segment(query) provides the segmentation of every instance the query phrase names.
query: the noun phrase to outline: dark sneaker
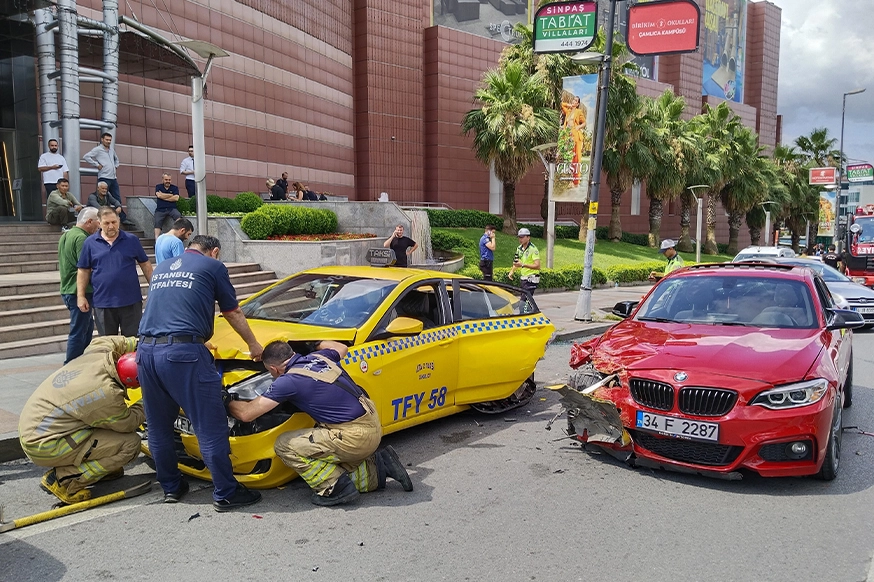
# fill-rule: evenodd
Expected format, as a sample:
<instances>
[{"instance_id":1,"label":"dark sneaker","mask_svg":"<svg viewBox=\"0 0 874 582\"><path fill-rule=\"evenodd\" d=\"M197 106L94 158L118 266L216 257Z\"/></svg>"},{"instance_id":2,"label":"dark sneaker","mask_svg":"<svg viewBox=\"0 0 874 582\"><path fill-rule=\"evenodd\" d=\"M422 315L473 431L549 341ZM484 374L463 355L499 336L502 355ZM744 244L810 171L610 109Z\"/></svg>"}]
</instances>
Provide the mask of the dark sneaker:
<instances>
[{"instance_id":1,"label":"dark sneaker","mask_svg":"<svg viewBox=\"0 0 874 582\"><path fill-rule=\"evenodd\" d=\"M260 492L247 489L244 485L238 484L237 488L234 494L229 498L213 502L213 506L216 512L225 512L254 504L260 501L262 497Z\"/></svg>"},{"instance_id":2,"label":"dark sneaker","mask_svg":"<svg viewBox=\"0 0 874 582\"><path fill-rule=\"evenodd\" d=\"M163 500L164 503L178 503L189 491L190 487L188 481L184 479L181 479L179 488L174 492L165 492Z\"/></svg>"},{"instance_id":3,"label":"dark sneaker","mask_svg":"<svg viewBox=\"0 0 874 582\"><path fill-rule=\"evenodd\" d=\"M103 476L100 480L102 482L113 481L122 478L124 475L124 471L123 467L122 467Z\"/></svg>"},{"instance_id":4,"label":"dark sneaker","mask_svg":"<svg viewBox=\"0 0 874 582\"><path fill-rule=\"evenodd\" d=\"M314 492L311 498L312 503L319 506L332 506L348 502L358 497L359 491L345 472L338 480L333 487L331 493L327 495L320 495Z\"/></svg>"},{"instance_id":5,"label":"dark sneaker","mask_svg":"<svg viewBox=\"0 0 874 582\"><path fill-rule=\"evenodd\" d=\"M72 494L67 491L67 488L59 483L54 468L45 474L41 480L41 488L54 495L65 504L73 504L85 501L91 499L91 492L87 489L82 489Z\"/></svg>"},{"instance_id":6,"label":"dark sneaker","mask_svg":"<svg viewBox=\"0 0 874 582\"><path fill-rule=\"evenodd\" d=\"M399 457L393 447L389 445L376 453L377 463L381 463L381 469L384 470L386 476L398 481L402 486L405 491L413 491L413 484ZM384 486L384 483L379 484Z\"/></svg>"}]
</instances>

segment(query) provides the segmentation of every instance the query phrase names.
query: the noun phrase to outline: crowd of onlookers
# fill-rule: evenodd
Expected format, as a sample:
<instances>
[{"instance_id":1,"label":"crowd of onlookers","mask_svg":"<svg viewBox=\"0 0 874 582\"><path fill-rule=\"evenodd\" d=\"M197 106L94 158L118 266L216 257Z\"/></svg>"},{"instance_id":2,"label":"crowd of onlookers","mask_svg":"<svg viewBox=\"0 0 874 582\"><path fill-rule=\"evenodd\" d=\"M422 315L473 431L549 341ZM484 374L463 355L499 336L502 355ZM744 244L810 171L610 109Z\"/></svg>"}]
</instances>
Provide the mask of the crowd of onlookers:
<instances>
[{"instance_id":1,"label":"crowd of onlookers","mask_svg":"<svg viewBox=\"0 0 874 582\"><path fill-rule=\"evenodd\" d=\"M327 196L323 193L319 194L300 182L294 182L289 185L287 172L283 172L281 178L275 180L271 178L267 179L266 183L270 196L270 200L283 201L281 200L294 201L310 201L327 200Z\"/></svg>"}]
</instances>

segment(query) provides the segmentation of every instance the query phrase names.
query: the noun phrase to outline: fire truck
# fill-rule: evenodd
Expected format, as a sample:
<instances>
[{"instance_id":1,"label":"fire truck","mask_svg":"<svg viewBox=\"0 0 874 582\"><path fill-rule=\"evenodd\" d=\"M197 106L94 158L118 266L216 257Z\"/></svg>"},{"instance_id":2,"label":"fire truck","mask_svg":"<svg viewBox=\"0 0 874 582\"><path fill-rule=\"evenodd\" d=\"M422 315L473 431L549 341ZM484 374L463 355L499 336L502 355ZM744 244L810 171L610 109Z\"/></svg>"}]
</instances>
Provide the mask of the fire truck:
<instances>
[{"instance_id":1,"label":"fire truck","mask_svg":"<svg viewBox=\"0 0 874 582\"><path fill-rule=\"evenodd\" d=\"M869 204L857 207L855 214L849 216L846 230L845 251L842 260L845 266L846 274L856 282L869 287L874 287L874 204Z\"/></svg>"}]
</instances>

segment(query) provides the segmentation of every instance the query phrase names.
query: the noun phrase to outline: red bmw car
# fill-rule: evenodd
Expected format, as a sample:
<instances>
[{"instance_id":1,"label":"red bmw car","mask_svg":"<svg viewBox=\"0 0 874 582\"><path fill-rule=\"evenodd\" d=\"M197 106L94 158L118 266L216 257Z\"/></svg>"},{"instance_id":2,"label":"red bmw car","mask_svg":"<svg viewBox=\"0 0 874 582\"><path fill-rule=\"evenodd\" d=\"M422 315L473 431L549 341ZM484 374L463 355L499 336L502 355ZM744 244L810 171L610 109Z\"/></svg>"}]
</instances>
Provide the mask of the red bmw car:
<instances>
[{"instance_id":1,"label":"red bmw car","mask_svg":"<svg viewBox=\"0 0 874 582\"><path fill-rule=\"evenodd\" d=\"M578 369L568 386L560 388L568 414L570 434L587 443L598 445L633 465L669 469L731 479L740 479L745 469L766 476L815 475L824 480L834 479L838 473L841 447L842 408L850 405L852 394L852 329L865 325L861 314L837 308L822 278L811 269L787 264L727 264L690 266L663 279L639 302L618 303L613 312L626 318L597 339L572 347L571 366Z\"/></svg>"}]
</instances>

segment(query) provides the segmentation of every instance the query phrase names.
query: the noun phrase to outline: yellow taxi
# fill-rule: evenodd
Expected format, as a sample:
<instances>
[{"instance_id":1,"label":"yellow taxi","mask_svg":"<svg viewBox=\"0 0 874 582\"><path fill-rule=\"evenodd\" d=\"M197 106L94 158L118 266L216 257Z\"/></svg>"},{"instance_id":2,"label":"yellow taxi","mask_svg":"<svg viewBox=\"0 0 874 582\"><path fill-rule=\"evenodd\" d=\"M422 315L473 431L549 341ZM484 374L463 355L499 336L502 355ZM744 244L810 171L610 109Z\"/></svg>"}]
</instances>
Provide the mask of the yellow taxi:
<instances>
[{"instance_id":1,"label":"yellow taxi","mask_svg":"<svg viewBox=\"0 0 874 582\"><path fill-rule=\"evenodd\" d=\"M342 365L377 405L385 434L473 408L486 413L497 413L526 404L534 394L533 371L554 331L554 325L539 311L533 299L516 288L501 283L480 281L452 274L407 268L332 266L303 271L277 282L240 304L261 345L277 340L288 341L297 352L307 354L319 340L336 340L350 346ZM249 487L268 488L282 485L296 476L274 453L273 445L279 433L313 426L314 420L285 403L251 423L229 418L231 457L237 479ZM248 357L247 346L220 315L210 344L227 390L248 401L265 392L273 380L261 364ZM187 475L210 480L190 423L181 410L176 425L180 469ZM142 449L148 454L146 439Z\"/></svg>"}]
</instances>

